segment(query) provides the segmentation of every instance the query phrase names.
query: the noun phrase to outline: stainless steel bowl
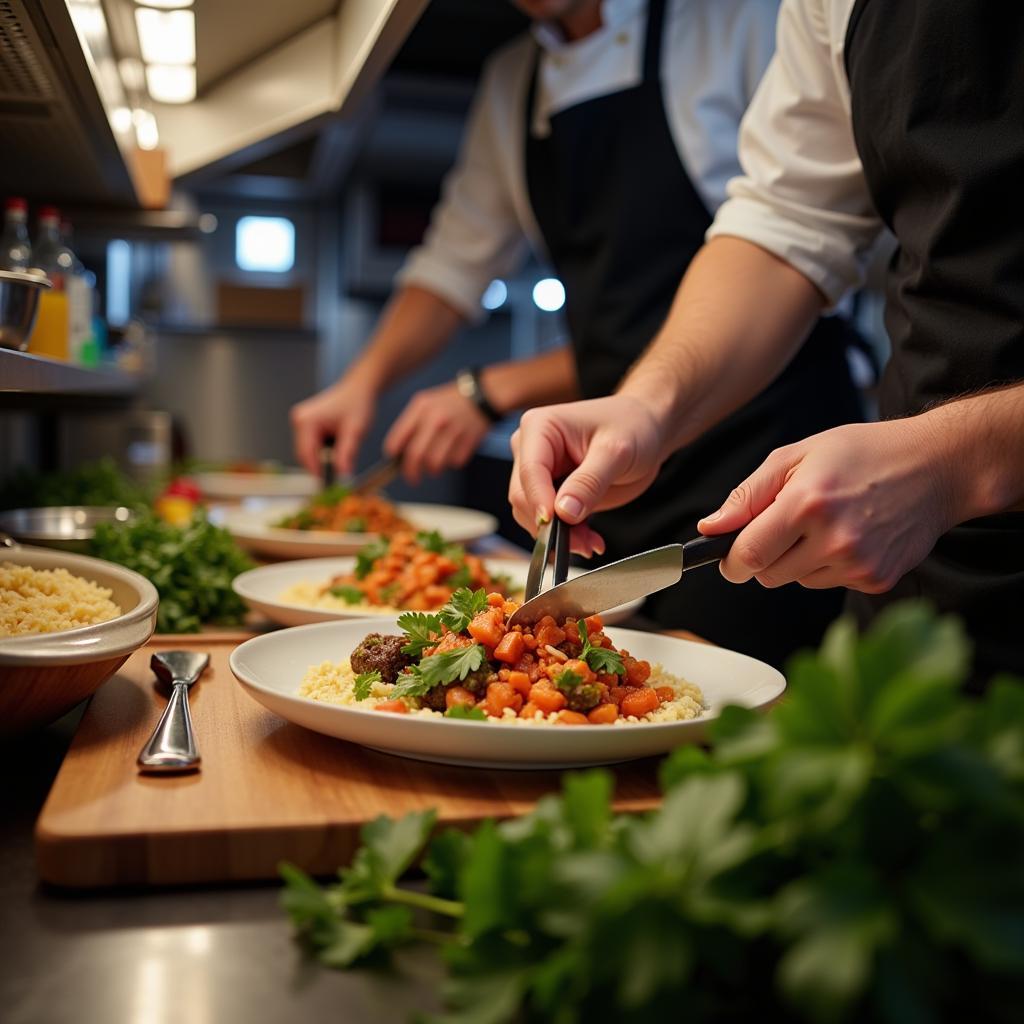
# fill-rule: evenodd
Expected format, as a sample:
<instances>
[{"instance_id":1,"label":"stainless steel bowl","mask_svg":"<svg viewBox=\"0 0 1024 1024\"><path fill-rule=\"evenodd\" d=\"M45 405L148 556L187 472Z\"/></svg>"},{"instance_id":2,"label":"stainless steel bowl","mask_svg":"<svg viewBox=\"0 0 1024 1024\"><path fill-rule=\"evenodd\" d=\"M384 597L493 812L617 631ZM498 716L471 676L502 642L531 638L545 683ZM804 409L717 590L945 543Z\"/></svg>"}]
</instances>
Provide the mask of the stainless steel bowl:
<instances>
[{"instance_id":1,"label":"stainless steel bowl","mask_svg":"<svg viewBox=\"0 0 1024 1024\"><path fill-rule=\"evenodd\" d=\"M14 510L0 513L0 533L6 533L21 541L71 551L82 551L87 549L88 543L92 538L97 524L107 522L128 523L136 519L136 513L127 507L89 506L58 506Z\"/></svg>"},{"instance_id":2,"label":"stainless steel bowl","mask_svg":"<svg viewBox=\"0 0 1024 1024\"><path fill-rule=\"evenodd\" d=\"M0 347L22 351L26 349L35 321L41 292L51 287L51 283L43 274L17 271L0 271Z\"/></svg>"}]
</instances>

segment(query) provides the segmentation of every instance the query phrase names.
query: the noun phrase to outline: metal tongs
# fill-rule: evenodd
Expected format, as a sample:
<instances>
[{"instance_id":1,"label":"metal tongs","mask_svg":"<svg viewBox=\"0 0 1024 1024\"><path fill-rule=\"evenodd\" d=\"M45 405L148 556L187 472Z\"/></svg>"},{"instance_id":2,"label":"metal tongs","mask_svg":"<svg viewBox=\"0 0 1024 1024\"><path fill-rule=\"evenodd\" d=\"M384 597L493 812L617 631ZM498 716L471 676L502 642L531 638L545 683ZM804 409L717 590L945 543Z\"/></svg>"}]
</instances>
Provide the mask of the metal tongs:
<instances>
[{"instance_id":1,"label":"metal tongs","mask_svg":"<svg viewBox=\"0 0 1024 1024\"><path fill-rule=\"evenodd\" d=\"M553 576L551 586L554 587L566 581L569 567L569 547L571 527L555 515L553 520L542 525L538 532L529 567L524 594L524 604L539 595L543 589L549 563L553 559Z\"/></svg>"}]
</instances>

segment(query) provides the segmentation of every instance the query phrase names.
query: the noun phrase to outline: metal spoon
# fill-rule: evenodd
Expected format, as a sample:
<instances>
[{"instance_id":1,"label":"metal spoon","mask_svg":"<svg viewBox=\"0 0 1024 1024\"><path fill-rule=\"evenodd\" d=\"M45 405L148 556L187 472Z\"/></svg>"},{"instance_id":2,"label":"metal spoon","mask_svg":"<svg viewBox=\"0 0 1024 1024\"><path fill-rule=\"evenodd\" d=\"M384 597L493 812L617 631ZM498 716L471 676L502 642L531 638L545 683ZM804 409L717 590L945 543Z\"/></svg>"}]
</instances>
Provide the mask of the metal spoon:
<instances>
[{"instance_id":1,"label":"metal spoon","mask_svg":"<svg viewBox=\"0 0 1024 1024\"><path fill-rule=\"evenodd\" d=\"M172 688L171 697L152 735L140 753L137 763L140 771L159 773L181 772L198 769L200 758L192 727L188 701L188 690L196 681L209 664L209 654L180 650L153 653L150 664L157 677Z\"/></svg>"}]
</instances>

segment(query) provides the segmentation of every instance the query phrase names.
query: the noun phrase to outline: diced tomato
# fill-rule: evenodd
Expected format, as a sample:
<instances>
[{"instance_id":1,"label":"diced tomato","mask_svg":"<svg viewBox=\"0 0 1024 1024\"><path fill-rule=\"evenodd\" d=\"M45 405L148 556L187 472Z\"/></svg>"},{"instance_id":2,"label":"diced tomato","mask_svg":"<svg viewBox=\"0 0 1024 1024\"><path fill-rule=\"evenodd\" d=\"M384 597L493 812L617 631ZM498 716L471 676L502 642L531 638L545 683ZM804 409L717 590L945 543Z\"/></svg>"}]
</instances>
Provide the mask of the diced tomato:
<instances>
[{"instance_id":1,"label":"diced tomato","mask_svg":"<svg viewBox=\"0 0 1024 1024\"><path fill-rule=\"evenodd\" d=\"M593 636L595 634L599 632L603 629L603 621L599 615L593 615L585 618L585 624L589 635Z\"/></svg>"},{"instance_id":2,"label":"diced tomato","mask_svg":"<svg viewBox=\"0 0 1024 1024\"><path fill-rule=\"evenodd\" d=\"M631 658L624 658L624 666L626 669L626 679L628 684L632 686L640 686L645 685L651 673L651 667L649 663L645 661L641 661Z\"/></svg>"},{"instance_id":3,"label":"diced tomato","mask_svg":"<svg viewBox=\"0 0 1024 1024\"><path fill-rule=\"evenodd\" d=\"M196 483L191 479L187 477L177 477L171 481L163 491L163 495L170 495L183 497L193 502L199 502L202 498L202 492Z\"/></svg>"},{"instance_id":4,"label":"diced tomato","mask_svg":"<svg viewBox=\"0 0 1024 1024\"><path fill-rule=\"evenodd\" d=\"M622 715L628 717L633 716L639 718L657 709L660 705L660 701L654 690L648 687L628 688L630 692L623 696L619 705Z\"/></svg>"},{"instance_id":5,"label":"diced tomato","mask_svg":"<svg viewBox=\"0 0 1024 1024\"><path fill-rule=\"evenodd\" d=\"M374 708L375 711L380 711L404 714L408 713L408 707L402 699L395 699L380 702Z\"/></svg>"},{"instance_id":6,"label":"diced tomato","mask_svg":"<svg viewBox=\"0 0 1024 1024\"><path fill-rule=\"evenodd\" d=\"M675 699L676 695L672 687L668 686L663 686L661 687L657 687L654 692L662 703L669 702Z\"/></svg>"},{"instance_id":7,"label":"diced tomato","mask_svg":"<svg viewBox=\"0 0 1024 1024\"><path fill-rule=\"evenodd\" d=\"M616 720L619 714L617 706L613 703L605 703L599 705L591 710L587 716L590 723L595 724L610 724Z\"/></svg>"},{"instance_id":8,"label":"diced tomato","mask_svg":"<svg viewBox=\"0 0 1024 1024\"><path fill-rule=\"evenodd\" d=\"M631 688L613 685L609 689L609 699L617 705L621 705L621 702L624 696L631 691Z\"/></svg>"},{"instance_id":9,"label":"diced tomato","mask_svg":"<svg viewBox=\"0 0 1024 1024\"><path fill-rule=\"evenodd\" d=\"M502 626L498 623L495 611L491 610L479 613L473 618L468 627L468 632L475 640L488 647L495 647L501 640L504 632Z\"/></svg>"},{"instance_id":10,"label":"diced tomato","mask_svg":"<svg viewBox=\"0 0 1024 1024\"><path fill-rule=\"evenodd\" d=\"M487 602L490 607L502 607L505 602L504 596L496 592L492 592L487 595Z\"/></svg>"},{"instance_id":11,"label":"diced tomato","mask_svg":"<svg viewBox=\"0 0 1024 1024\"><path fill-rule=\"evenodd\" d=\"M495 660L510 664L516 664L523 655L525 647L521 633L512 631L505 634L494 648L493 656Z\"/></svg>"}]
</instances>

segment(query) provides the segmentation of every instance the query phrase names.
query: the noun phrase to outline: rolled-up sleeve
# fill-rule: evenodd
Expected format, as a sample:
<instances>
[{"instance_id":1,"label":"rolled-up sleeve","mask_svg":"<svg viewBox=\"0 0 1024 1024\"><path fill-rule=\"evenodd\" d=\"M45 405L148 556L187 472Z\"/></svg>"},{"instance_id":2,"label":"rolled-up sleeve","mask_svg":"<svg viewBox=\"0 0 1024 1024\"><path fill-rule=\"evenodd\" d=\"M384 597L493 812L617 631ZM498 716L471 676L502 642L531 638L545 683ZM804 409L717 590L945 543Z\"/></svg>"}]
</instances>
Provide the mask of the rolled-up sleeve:
<instances>
[{"instance_id":1,"label":"rolled-up sleeve","mask_svg":"<svg viewBox=\"0 0 1024 1024\"><path fill-rule=\"evenodd\" d=\"M509 103L509 98L499 93L508 87L507 68L492 64L486 69L472 107L456 164L445 178L441 200L435 208L422 244L412 251L396 278L397 285L417 285L441 295L474 322L484 316L479 300L491 281L516 271L525 256L527 241L515 212L504 152L510 140L498 138L494 106Z\"/></svg>"},{"instance_id":2,"label":"rolled-up sleeve","mask_svg":"<svg viewBox=\"0 0 1024 1024\"><path fill-rule=\"evenodd\" d=\"M746 239L785 260L818 287L831 307L849 290L862 283L864 269L882 225L873 207L854 140L841 43L831 28L821 0L784 0L778 20L776 52L741 124L739 155L744 174L728 183L728 199L720 209L706 237L731 236Z\"/></svg>"}]
</instances>

